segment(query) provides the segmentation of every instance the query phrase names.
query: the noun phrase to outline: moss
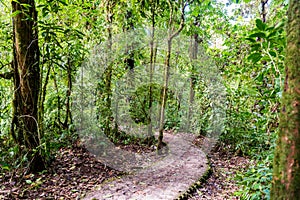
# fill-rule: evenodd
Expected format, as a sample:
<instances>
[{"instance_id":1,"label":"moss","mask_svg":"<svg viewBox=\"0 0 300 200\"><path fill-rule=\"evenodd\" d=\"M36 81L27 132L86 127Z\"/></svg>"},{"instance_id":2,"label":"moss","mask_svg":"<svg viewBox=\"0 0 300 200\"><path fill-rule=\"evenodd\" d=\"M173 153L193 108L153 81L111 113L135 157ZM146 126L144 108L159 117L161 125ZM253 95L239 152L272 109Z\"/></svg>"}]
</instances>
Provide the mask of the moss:
<instances>
[{"instance_id":1,"label":"moss","mask_svg":"<svg viewBox=\"0 0 300 200\"><path fill-rule=\"evenodd\" d=\"M291 0L289 4L287 34L287 47L286 66L285 70L286 74L286 78L284 86L284 90L282 98L282 109L280 117L279 130L280 128L274 160L273 183L271 191L271 199L300 199L300 124L300 68L300 64L299 60L300 56L300 2L297 0Z\"/></svg>"}]
</instances>

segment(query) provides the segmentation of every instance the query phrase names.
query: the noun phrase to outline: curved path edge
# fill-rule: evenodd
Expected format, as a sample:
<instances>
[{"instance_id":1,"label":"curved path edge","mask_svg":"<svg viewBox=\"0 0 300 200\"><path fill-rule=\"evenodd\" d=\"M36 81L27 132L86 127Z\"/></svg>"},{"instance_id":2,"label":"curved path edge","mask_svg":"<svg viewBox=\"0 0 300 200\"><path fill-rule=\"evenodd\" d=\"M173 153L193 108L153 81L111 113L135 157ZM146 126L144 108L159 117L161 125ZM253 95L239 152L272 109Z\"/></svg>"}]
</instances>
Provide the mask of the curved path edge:
<instances>
[{"instance_id":1,"label":"curved path edge","mask_svg":"<svg viewBox=\"0 0 300 200\"><path fill-rule=\"evenodd\" d=\"M191 143L195 136L191 134L181 133L183 134L174 134L164 133L164 139L168 144L169 149L168 154L164 159L160 160L149 167L133 173L129 175L125 175L117 179L105 182L99 186L96 190L89 194L84 198L87 200L135 200L170 200L177 199L184 196L187 191L206 174L209 169L208 160L205 153L199 148Z\"/></svg>"}]
</instances>

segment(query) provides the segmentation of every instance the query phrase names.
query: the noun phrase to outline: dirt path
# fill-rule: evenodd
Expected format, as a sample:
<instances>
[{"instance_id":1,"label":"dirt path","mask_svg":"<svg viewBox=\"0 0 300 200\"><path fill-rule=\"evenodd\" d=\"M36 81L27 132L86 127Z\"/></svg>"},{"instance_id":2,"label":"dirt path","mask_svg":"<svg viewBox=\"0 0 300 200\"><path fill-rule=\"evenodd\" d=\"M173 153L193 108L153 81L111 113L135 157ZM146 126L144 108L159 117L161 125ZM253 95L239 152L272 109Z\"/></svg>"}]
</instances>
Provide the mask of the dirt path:
<instances>
[{"instance_id":1,"label":"dirt path","mask_svg":"<svg viewBox=\"0 0 300 200\"><path fill-rule=\"evenodd\" d=\"M175 199L188 190L190 186L201 178L208 168L207 159L205 153L197 147L192 144L193 136L189 134L176 134L176 135L165 133L164 138L168 145L169 149L167 155L159 159L148 167L138 171L136 171L132 174L104 183L98 187L96 191L87 195L86 199L114 199L119 200L138 199L161 200Z\"/></svg>"}]
</instances>

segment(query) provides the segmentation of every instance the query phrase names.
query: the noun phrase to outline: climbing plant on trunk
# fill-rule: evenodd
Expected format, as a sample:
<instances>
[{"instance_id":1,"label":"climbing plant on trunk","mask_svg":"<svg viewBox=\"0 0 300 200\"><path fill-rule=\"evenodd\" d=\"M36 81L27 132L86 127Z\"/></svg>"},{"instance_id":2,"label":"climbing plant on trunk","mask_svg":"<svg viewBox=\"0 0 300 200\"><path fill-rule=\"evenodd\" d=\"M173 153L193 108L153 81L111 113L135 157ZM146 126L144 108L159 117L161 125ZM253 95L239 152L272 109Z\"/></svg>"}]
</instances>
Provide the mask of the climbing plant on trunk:
<instances>
[{"instance_id":1,"label":"climbing plant on trunk","mask_svg":"<svg viewBox=\"0 0 300 200\"><path fill-rule=\"evenodd\" d=\"M271 192L271 199L278 200L283 199L287 199L291 200L295 199L299 199L300 195L300 2L297 0L290 0L288 14L287 37L287 51L285 67L286 76L285 78L284 89L282 97L282 106L279 125L279 132L273 167L273 182Z\"/></svg>"},{"instance_id":2,"label":"climbing plant on trunk","mask_svg":"<svg viewBox=\"0 0 300 200\"><path fill-rule=\"evenodd\" d=\"M112 54L113 36L113 32L112 28L114 15L114 9L117 3L116 1L112 0L108 0L103 2L103 5L105 13L105 18L107 26L106 30L107 32L107 65L102 76L102 80L99 82L97 90L99 91L98 108L98 112L100 121L100 125L102 126L105 135L110 135L112 131L112 111L111 107L112 101L112 81L113 67Z\"/></svg>"},{"instance_id":3,"label":"climbing plant on trunk","mask_svg":"<svg viewBox=\"0 0 300 200\"><path fill-rule=\"evenodd\" d=\"M38 99L40 87L39 51L38 40L37 13L35 6L35 2L32 0L21 0L19 1L12 1L13 25L13 59L14 81L13 113L11 127L11 134L17 144L22 151L24 150L28 156L29 166L29 170L33 172L42 171L45 167L45 161L42 155L41 148L41 135L39 135L38 118Z\"/></svg>"}]
</instances>

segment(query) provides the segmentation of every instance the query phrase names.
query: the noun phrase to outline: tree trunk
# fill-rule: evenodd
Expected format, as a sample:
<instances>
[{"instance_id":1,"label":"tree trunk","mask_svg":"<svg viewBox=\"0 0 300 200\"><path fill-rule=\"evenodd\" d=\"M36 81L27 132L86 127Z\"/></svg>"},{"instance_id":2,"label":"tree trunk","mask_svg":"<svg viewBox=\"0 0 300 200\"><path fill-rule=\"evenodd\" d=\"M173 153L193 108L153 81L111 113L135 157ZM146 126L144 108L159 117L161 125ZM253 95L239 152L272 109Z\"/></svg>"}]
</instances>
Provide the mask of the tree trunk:
<instances>
[{"instance_id":1,"label":"tree trunk","mask_svg":"<svg viewBox=\"0 0 300 200\"><path fill-rule=\"evenodd\" d=\"M21 150L25 150L28 156L29 164L29 172L36 172L45 169L45 161L42 155L40 146L41 137L40 139L38 124L38 101L40 86L39 52L38 41L37 18L37 13L35 8L35 4L33 0L21 0L19 1L12 1L12 11L15 15L13 17L13 42L14 48L13 57L14 79L14 88L13 111L11 129L11 133L15 141L19 146Z\"/></svg>"},{"instance_id":2,"label":"tree trunk","mask_svg":"<svg viewBox=\"0 0 300 200\"><path fill-rule=\"evenodd\" d=\"M155 35L155 15L156 5L156 1L151 1L151 25L152 23L151 30L150 49L150 55L149 74L150 81L149 90L149 95L148 120L148 136L147 134L148 145L150 146L155 139L154 137L153 130L153 123L151 118L152 114L153 92L153 77L155 61L155 49L154 45Z\"/></svg>"},{"instance_id":3,"label":"tree trunk","mask_svg":"<svg viewBox=\"0 0 300 200\"><path fill-rule=\"evenodd\" d=\"M160 150L163 146L163 136L164 126L165 114L165 110L167 99L167 92L169 79L170 67L170 62L172 46L172 41L175 37L179 35L179 34L182 30L184 26L185 21L184 17L185 7L186 7L188 2L180 1L181 7L181 16L179 28L174 32L173 33L174 28L173 19L175 14L174 12L174 8L171 1L169 0L168 2L170 9L170 13L168 27L167 53L165 62L164 77L164 82L162 96L160 117L159 128L159 133L157 145L157 150Z\"/></svg>"},{"instance_id":4,"label":"tree trunk","mask_svg":"<svg viewBox=\"0 0 300 200\"><path fill-rule=\"evenodd\" d=\"M282 100L282 108L280 118L279 132L276 150L275 149L275 154L273 166L273 182L271 190L271 199L278 200L282 199L287 200L293 200L300 199L300 138L299 134L300 128L300 0L290 0L288 14L287 37L287 51L285 67L286 76Z\"/></svg>"},{"instance_id":5,"label":"tree trunk","mask_svg":"<svg viewBox=\"0 0 300 200\"><path fill-rule=\"evenodd\" d=\"M263 22L266 23L267 10L266 6L267 7L268 0L261 0L261 9L262 7L261 13L261 17Z\"/></svg>"},{"instance_id":6,"label":"tree trunk","mask_svg":"<svg viewBox=\"0 0 300 200\"><path fill-rule=\"evenodd\" d=\"M103 75L103 81L100 85L99 83L100 88L97 88L101 90L100 95L99 104L100 122L102 127L103 125L104 134L108 136L110 136L112 132L112 122L113 120L111 104L112 104L112 78L113 68L112 53L113 55L112 48L113 43L112 38L112 30L113 18L114 14L113 12L114 8L116 5L116 1L114 0L109 0L104 2L106 15L107 31L108 36L107 51L107 61L108 63Z\"/></svg>"},{"instance_id":7,"label":"tree trunk","mask_svg":"<svg viewBox=\"0 0 300 200\"><path fill-rule=\"evenodd\" d=\"M62 111L61 99L59 91L59 87L57 81L56 76L53 76L53 81L55 90L57 94L57 111L56 115L55 122L54 122L57 127L57 128L61 128L62 121L61 118L61 109ZM53 74L55 74L54 68L52 68L53 70Z\"/></svg>"},{"instance_id":8,"label":"tree trunk","mask_svg":"<svg viewBox=\"0 0 300 200\"><path fill-rule=\"evenodd\" d=\"M161 102L161 109L159 127L159 132L157 148L159 151L163 146L163 136L164 126L165 114L165 110L167 98L167 92L169 79L170 67L171 48L172 46L172 38L169 38L167 44L167 49L168 47L167 54L165 63L164 78L164 82L162 95Z\"/></svg>"},{"instance_id":9,"label":"tree trunk","mask_svg":"<svg viewBox=\"0 0 300 200\"><path fill-rule=\"evenodd\" d=\"M69 57L68 59L67 69L68 85L68 89L66 93L66 110L65 119L63 124L63 128L67 130L72 122L71 104L70 99L71 101L72 85L72 63Z\"/></svg>"},{"instance_id":10,"label":"tree trunk","mask_svg":"<svg viewBox=\"0 0 300 200\"><path fill-rule=\"evenodd\" d=\"M196 66L194 66L194 62L197 58L198 50L198 44L199 38L198 40L198 35L197 33L193 35L191 39L191 45L190 50L191 50L190 54L190 58L192 65L190 80L190 84L189 99L189 107L187 121L187 126L186 131L189 132L190 132L192 116L193 116L193 108L195 93L195 86L196 78L195 80L196 75L195 70Z\"/></svg>"},{"instance_id":11,"label":"tree trunk","mask_svg":"<svg viewBox=\"0 0 300 200\"><path fill-rule=\"evenodd\" d=\"M39 108L38 112L39 124L39 130L42 137L44 133L44 123L43 119L44 115L44 105L46 97L47 87L47 86L49 82L51 67L51 65L49 65L47 69L45 80L43 85L42 82L43 78L41 74L40 83L41 81L40 85L41 89L39 97Z\"/></svg>"}]
</instances>

